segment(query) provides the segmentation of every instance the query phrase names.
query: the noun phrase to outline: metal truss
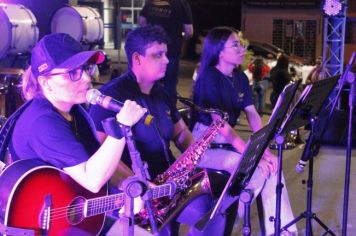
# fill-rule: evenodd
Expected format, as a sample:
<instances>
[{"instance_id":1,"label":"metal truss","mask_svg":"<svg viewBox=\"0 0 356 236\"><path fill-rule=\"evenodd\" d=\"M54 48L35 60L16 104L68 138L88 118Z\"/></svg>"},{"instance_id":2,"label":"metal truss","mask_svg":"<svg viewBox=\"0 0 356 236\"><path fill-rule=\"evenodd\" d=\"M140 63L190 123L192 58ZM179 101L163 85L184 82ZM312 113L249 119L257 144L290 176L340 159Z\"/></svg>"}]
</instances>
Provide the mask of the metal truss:
<instances>
[{"instance_id":1,"label":"metal truss","mask_svg":"<svg viewBox=\"0 0 356 236\"><path fill-rule=\"evenodd\" d=\"M344 57L345 34L346 20L346 0L344 0L343 13L336 16L330 16L324 15L324 29L323 52L323 78L334 76L343 73Z\"/></svg>"}]
</instances>

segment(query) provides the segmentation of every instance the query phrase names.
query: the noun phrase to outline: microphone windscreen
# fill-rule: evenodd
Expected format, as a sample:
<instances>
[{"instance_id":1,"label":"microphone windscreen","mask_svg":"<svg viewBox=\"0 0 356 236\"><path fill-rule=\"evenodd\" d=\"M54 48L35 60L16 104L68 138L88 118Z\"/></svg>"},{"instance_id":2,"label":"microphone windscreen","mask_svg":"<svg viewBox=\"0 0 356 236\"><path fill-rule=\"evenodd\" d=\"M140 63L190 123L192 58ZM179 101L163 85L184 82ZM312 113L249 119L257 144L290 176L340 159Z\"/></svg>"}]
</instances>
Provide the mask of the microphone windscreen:
<instances>
[{"instance_id":1,"label":"microphone windscreen","mask_svg":"<svg viewBox=\"0 0 356 236\"><path fill-rule=\"evenodd\" d=\"M92 89L88 90L86 94L86 98L87 102L93 105L96 105L97 104L99 100L98 100L102 94L101 93L99 90L95 89Z\"/></svg>"}]
</instances>

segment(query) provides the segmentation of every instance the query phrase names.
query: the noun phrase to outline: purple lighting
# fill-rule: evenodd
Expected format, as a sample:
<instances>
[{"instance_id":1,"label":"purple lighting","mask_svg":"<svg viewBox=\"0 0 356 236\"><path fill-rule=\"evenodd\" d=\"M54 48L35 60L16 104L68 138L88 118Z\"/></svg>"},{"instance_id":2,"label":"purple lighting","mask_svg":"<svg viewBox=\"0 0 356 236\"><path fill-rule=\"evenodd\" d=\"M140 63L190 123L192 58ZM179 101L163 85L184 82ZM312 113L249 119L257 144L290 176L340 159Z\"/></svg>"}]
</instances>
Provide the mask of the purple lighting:
<instances>
[{"instance_id":1,"label":"purple lighting","mask_svg":"<svg viewBox=\"0 0 356 236\"><path fill-rule=\"evenodd\" d=\"M341 13L342 9L342 3L338 0L325 0L323 7L323 10L326 15L331 16L335 16Z\"/></svg>"}]
</instances>

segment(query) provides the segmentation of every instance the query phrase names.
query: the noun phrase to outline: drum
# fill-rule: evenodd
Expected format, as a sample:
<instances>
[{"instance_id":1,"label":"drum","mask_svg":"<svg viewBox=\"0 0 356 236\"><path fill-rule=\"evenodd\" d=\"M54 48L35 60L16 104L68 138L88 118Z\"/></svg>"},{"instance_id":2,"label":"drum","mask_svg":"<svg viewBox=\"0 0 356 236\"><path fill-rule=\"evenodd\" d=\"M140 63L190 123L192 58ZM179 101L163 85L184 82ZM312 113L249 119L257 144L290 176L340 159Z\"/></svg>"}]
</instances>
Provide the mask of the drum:
<instances>
[{"instance_id":1,"label":"drum","mask_svg":"<svg viewBox=\"0 0 356 236\"><path fill-rule=\"evenodd\" d=\"M15 54L27 52L30 52L32 48L36 43L38 41L39 33L38 27L36 26L37 22L36 18L31 11L22 5L18 4L4 4L0 4L0 33L1 37L0 44L0 58L4 57L8 54Z\"/></svg>"},{"instance_id":2,"label":"drum","mask_svg":"<svg viewBox=\"0 0 356 236\"><path fill-rule=\"evenodd\" d=\"M97 42L103 38L103 21L100 16L100 15L96 9L90 7L68 6L69 7L64 7L57 10L52 19L51 24L51 31L54 33L66 33L70 35L75 39L80 42L85 43L93 43Z\"/></svg>"}]
</instances>

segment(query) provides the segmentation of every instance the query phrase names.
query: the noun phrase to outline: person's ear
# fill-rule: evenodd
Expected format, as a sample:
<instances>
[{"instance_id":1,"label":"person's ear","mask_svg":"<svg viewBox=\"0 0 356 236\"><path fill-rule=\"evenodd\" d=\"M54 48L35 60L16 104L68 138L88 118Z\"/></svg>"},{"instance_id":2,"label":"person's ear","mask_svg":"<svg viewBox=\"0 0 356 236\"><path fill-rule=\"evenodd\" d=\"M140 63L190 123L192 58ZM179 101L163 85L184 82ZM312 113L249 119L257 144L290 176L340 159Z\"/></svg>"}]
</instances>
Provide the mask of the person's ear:
<instances>
[{"instance_id":1,"label":"person's ear","mask_svg":"<svg viewBox=\"0 0 356 236\"><path fill-rule=\"evenodd\" d=\"M47 91L51 92L52 90L51 86L49 84L49 80L43 76L39 76L38 79L38 81L42 88L47 90Z\"/></svg>"},{"instance_id":2,"label":"person's ear","mask_svg":"<svg viewBox=\"0 0 356 236\"><path fill-rule=\"evenodd\" d=\"M140 65L140 54L136 52L133 54L133 63L137 64L135 65Z\"/></svg>"}]
</instances>

